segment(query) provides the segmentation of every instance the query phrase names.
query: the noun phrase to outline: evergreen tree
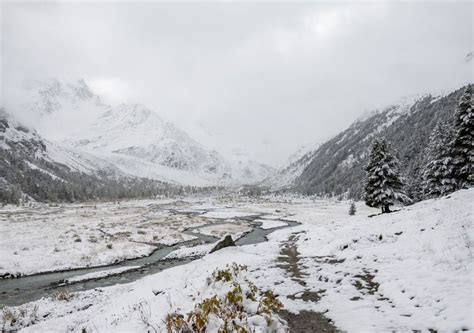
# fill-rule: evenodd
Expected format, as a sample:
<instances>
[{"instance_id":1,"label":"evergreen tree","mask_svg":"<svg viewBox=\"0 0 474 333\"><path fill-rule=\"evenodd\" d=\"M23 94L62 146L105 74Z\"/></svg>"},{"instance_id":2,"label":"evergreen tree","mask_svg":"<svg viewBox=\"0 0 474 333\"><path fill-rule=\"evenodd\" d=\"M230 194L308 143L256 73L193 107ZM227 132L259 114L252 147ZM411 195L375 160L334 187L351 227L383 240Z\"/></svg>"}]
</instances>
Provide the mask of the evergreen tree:
<instances>
[{"instance_id":1,"label":"evergreen tree","mask_svg":"<svg viewBox=\"0 0 474 333\"><path fill-rule=\"evenodd\" d=\"M407 185L407 194L410 199L414 202L418 202L421 201L425 198L424 192L423 181L422 177L418 177L415 175L410 175L409 183Z\"/></svg>"},{"instance_id":2,"label":"evergreen tree","mask_svg":"<svg viewBox=\"0 0 474 333\"><path fill-rule=\"evenodd\" d=\"M430 136L430 141L427 152L427 163L424 168L423 177L423 191L426 197L430 198L442 196L455 191L456 187L456 180L454 176L454 170L453 159L450 155L451 151L450 145L453 138L453 132L449 123L445 122L439 122L433 130Z\"/></svg>"},{"instance_id":3,"label":"evergreen tree","mask_svg":"<svg viewBox=\"0 0 474 333\"><path fill-rule=\"evenodd\" d=\"M456 185L457 189L470 187L474 185L474 177L473 175L474 169L473 165L474 161L474 116L472 108L472 86L470 83L466 88L460 99L459 104L454 121L454 137L450 146L451 151L450 154L453 159L453 167L454 165L453 175L456 179Z\"/></svg>"},{"instance_id":4,"label":"evergreen tree","mask_svg":"<svg viewBox=\"0 0 474 333\"><path fill-rule=\"evenodd\" d=\"M383 213L390 213L390 206L398 202L405 204L412 202L403 191L404 184L399 174L399 162L397 158L389 152L389 147L384 138L380 139L375 139L372 144L369 158L369 162L366 167L367 179L365 189L365 201L368 206L373 207L380 207Z\"/></svg>"},{"instance_id":5,"label":"evergreen tree","mask_svg":"<svg viewBox=\"0 0 474 333\"><path fill-rule=\"evenodd\" d=\"M355 215L356 211L356 207L354 201L351 201L351 203L349 209L349 215L351 216Z\"/></svg>"}]
</instances>

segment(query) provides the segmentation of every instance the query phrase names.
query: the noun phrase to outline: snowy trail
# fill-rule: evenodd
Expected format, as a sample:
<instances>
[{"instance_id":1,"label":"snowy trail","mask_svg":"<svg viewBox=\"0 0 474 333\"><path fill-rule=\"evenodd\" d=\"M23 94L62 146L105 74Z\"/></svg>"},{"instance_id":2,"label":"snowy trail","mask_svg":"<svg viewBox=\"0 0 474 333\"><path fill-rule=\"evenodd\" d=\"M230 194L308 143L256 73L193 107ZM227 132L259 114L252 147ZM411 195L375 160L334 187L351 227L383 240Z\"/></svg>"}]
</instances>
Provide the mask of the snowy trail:
<instances>
[{"instance_id":1,"label":"snowy trail","mask_svg":"<svg viewBox=\"0 0 474 333\"><path fill-rule=\"evenodd\" d=\"M325 317L323 313L318 312L301 310L297 314L286 310L282 310L278 313L287 321L290 332L330 332L334 333L339 332L333 324L331 319ZM289 237L288 241L282 244L280 255L277 259L278 262L277 267L282 269L296 282L304 289L306 285L305 278L309 277L303 270L302 258L299 252L296 243L301 233L294 233ZM293 295L288 295L287 297L294 300L301 300L305 302L318 302L321 298L321 294L324 290L314 291L306 290L299 292Z\"/></svg>"}]
</instances>

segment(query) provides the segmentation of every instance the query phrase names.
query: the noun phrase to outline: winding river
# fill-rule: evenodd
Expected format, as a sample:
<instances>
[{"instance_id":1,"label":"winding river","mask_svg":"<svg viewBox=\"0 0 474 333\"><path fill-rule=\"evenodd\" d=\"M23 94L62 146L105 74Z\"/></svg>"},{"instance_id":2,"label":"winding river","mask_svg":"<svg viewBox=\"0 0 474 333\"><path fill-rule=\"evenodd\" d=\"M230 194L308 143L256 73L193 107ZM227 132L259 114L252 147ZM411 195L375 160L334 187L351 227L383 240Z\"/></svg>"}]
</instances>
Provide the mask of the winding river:
<instances>
[{"instance_id":1,"label":"winding river","mask_svg":"<svg viewBox=\"0 0 474 333\"><path fill-rule=\"evenodd\" d=\"M184 245L193 246L200 244L209 244L217 242L218 238L198 233L195 229L213 225L222 224L215 222L187 229L184 233L197 237L196 239L171 246L152 244L158 247L150 256L122 261L122 262L105 266L84 268L32 275L16 278L0 280L0 307L7 306L15 306L34 301L48 296L57 291L66 290L70 292L83 291L136 281L144 276L156 273L172 267L188 263L200 257L190 257L174 259L163 259L170 253L180 248ZM254 228L236 241L237 246L261 243L267 241L266 236L276 230L292 227L298 224L297 222L279 219L288 225L269 229L261 229L261 223L255 221L265 215L263 214L234 218L235 222L245 222ZM124 272L104 277L64 284L65 280L85 274L112 269L129 267L140 266L137 268L133 268Z\"/></svg>"}]
</instances>

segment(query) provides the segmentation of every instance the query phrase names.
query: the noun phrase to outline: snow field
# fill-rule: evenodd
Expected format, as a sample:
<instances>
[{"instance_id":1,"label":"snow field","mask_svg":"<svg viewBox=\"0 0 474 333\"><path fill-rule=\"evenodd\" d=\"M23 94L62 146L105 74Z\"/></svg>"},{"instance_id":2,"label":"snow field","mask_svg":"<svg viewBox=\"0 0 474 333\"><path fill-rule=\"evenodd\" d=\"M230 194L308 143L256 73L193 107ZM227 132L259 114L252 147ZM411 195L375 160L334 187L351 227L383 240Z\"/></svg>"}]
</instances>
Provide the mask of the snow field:
<instances>
[{"instance_id":1,"label":"snow field","mask_svg":"<svg viewBox=\"0 0 474 333\"><path fill-rule=\"evenodd\" d=\"M2 259L0 263L0 275L26 275L57 270L104 265L127 259L147 256L157 248L151 244L171 245L196 238L183 232L186 228L208 224L208 220L171 213L164 208L149 206L151 202L130 201L120 203L74 204L63 204L52 207L37 205L30 208L14 207L6 207L0 210L0 251Z\"/></svg>"}]
</instances>

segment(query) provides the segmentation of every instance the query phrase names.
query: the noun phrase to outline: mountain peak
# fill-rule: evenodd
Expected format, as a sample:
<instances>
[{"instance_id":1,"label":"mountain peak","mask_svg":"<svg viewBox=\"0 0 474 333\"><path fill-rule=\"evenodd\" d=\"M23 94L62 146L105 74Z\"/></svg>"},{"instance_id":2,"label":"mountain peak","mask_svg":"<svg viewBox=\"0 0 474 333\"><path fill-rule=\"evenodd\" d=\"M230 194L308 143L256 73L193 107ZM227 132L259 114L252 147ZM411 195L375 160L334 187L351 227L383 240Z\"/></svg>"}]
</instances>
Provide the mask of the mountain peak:
<instances>
[{"instance_id":1,"label":"mountain peak","mask_svg":"<svg viewBox=\"0 0 474 333\"><path fill-rule=\"evenodd\" d=\"M80 108L82 104L87 103L88 105L93 104L101 107L103 104L100 98L95 94L92 91L83 78L69 82L63 82L55 78L50 79L41 80L34 80L26 83L25 87L29 93L30 98L26 102L27 107L32 111L42 116L58 112L62 109L76 109Z\"/></svg>"},{"instance_id":2,"label":"mountain peak","mask_svg":"<svg viewBox=\"0 0 474 333\"><path fill-rule=\"evenodd\" d=\"M85 79L79 79L75 81L75 82L67 84L73 94L78 98L85 100L90 99L95 97L94 93L92 92L90 88L84 80Z\"/></svg>"},{"instance_id":3,"label":"mountain peak","mask_svg":"<svg viewBox=\"0 0 474 333\"><path fill-rule=\"evenodd\" d=\"M121 124L121 126L134 127L147 123L150 125L156 126L159 128L163 127L165 123L160 116L145 106L139 103L129 104L123 103L113 108L112 108L101 117L104 120L111 121L111 124Z\"/></svg>"}]
</instances>

